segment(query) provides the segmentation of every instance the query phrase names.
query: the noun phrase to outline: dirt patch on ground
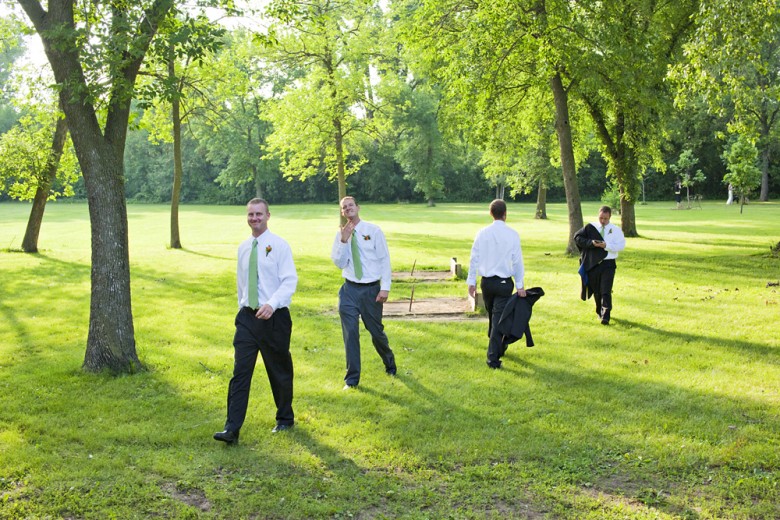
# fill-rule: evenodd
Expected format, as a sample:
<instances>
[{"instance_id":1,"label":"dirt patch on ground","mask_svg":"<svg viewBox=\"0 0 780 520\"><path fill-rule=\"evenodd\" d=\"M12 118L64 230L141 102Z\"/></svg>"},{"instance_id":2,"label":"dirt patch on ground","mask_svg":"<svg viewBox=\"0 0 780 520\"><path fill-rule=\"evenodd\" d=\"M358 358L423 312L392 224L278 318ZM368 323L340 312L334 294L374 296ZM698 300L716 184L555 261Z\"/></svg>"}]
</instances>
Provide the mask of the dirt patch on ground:
<instances>
[{"instance_id":1,"label":"dirt patch on ground","mask_svg":"<svg viewBox=\"0 0 780 520\"><path fill-rule=\"evenodd\" d=\"M481 314L471 312L467 298L428 298L419 300L415 299L410 305L409 299L387 302L383 305L383 316L387 319L449 320L449 321L472 320L484 318Z\"/></svg>"},{"instance_id":2,"label":"dirt patch on ground","mask_svg":"<svg viewBox=\"0 0 780 520\"><path fill-rule=\"evenodd\" d=\"M176 484L167 481L162 487L163 491L174 499L205 512L211 511L211 505L202 490L192 488L188 489L184 489Z\"/></svg>"}]
</instances>

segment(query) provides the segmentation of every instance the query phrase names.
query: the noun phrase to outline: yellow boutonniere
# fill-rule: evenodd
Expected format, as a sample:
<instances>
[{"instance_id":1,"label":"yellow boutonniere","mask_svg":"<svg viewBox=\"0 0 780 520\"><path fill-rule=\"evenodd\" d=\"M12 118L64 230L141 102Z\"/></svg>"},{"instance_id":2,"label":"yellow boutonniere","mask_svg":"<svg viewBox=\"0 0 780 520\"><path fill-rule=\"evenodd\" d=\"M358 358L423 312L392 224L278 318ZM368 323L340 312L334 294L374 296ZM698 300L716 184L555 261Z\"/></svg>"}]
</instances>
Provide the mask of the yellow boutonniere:
<instances>
[{"instance_id":1,"label":"yellow boutonniere","mask_svg":"<svg viewBox=\"0 0 780 520\"><path fill-rule=\"evenodd\" d=\"M265 249L266 257L267 257L272 250L272 249L271 245L267 245Z\"/></svg>"},{"instance_id":2,"label":"yellow boutonniere","mask_svg":"<svg viewBox=\"0 0 780 520\"><path fill-rule=\"evenodd\" d=\"M371 239L370 235L362 235L363 239L366 241L370 240Z\"/></svg>"}]
</instances>

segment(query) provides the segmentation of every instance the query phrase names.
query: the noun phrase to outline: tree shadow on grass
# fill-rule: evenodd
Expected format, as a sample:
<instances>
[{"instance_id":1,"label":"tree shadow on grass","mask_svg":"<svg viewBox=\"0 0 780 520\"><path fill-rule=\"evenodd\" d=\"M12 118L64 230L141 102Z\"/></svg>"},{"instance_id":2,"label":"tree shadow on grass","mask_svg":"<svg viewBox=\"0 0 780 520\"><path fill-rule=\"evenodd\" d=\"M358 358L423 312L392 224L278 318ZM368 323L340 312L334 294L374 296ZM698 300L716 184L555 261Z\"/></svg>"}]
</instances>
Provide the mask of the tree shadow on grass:
<instances>
[{"instance_id":1,"label":"tree shadow on grass","mask_svg":"<svg viewBox=\"0 0 780 520\"><path fill-rule=\"evenodd\" d=\"M714 334L710 335L696 334L680 331L671 331L655 327L642 323L622 318L612 318L613 323L627 328L640 330L655 338L650 344L660 345L659 351L663 353L662 346L671 341L686 343L699 342L705 343L710 347L731 351L735 349L750 357L759 356L768 361L774 358L780 358L780 350L767 344L746 341L729 337L719 337Z\"/></svg>"}]
</instances>

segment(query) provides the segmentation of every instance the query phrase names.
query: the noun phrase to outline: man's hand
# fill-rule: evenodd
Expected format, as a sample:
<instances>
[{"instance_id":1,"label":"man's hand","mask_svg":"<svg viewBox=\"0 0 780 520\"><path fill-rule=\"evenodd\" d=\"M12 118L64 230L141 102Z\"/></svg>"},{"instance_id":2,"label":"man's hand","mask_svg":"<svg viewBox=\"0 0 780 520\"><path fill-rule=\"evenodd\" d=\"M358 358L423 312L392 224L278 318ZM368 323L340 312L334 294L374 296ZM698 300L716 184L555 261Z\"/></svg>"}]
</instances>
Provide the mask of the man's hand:
<instances>
[{"instance_id":1,"label":"man's hand","mask_svg":"<svg viewBox=\"0 0 780 520\"><path fill-rule=\"evenodd\" d=\"M341 243L347 243L355 228L356 224L352 221L348 221L341 230Z\"/></svg>"},{"instance_id":2,"label":"man's hand","mask_svg":"<svg viewBox=\"0 0 780 520\"><path fill-rule=\"evenodd\" d=\"M526 297L527 294L524 288L519 288L518 287L517 292L518 297Z\"/></svg>"},{"instance_id":3,"label":"man's hand","mask_svg":"<svg viewBox=\"0 0 780 520\"><path fill-rule=\"evenodd\" d=\"M593 240L592 242L594 247L601 248L603 249L606 248L606 244L604 241L598 240Z\"/></svg>"},{"instance_id":4,"label":"man's hand","mask_svg":"<svg viewBox=\"0 0 780 520\"><path fill-rule=\"evenodd\" d=\"M389 291L381 290L380 290L377 296L375 301L381 303L383 303L387 301L389 295Z\"/></svg>"},{"instance_id":5,"label":"man's hand","mask_svg":"<svg viewBox=\"0 0 780 520\"><path fill-rule=\"evenodd\" d=\"M476 286L474 285L469 285L468 288L468 293L472 298L476 298Z\"/></svg>"},{"instance_id":6,"label":"man's hand","mask_svg":"<svg viewBox=\"0 0 780 520\"><path fill-rule=\"evenodd\" d=\"M255 314L256 318L266 320L270 319L274 312L274 310L269 304L265 304L259 308Z\"/></svg>"}]
</instances>

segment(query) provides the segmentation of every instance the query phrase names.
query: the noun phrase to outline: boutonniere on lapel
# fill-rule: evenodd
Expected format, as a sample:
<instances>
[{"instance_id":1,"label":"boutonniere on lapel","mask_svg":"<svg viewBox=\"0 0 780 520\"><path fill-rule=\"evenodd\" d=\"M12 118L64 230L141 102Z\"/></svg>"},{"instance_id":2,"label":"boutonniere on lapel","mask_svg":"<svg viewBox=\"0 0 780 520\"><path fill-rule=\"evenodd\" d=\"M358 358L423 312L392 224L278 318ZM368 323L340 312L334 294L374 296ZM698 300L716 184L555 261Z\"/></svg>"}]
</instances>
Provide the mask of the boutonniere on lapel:
<instances>
[{"instance_id":1,"label":"boutonniere on lapel","mask_svg":"<svg viewBox=\"0 0 780 520\"><path fill-rule=\"evenodd\" d=\"M363 239L366 241L372 240L371 239L370 235L362 235Z\"/></svg>"},{"instance_id":2,"label":"boutonniere on lapel","mask_svg":"<svg viewBox=\"0 0 780 520\"><path fill-rule=\"evenodd\" d=\"M607 234L612 234L613 231L614 230L610 229Z\"/></svg>"},{"instance_id":3,"label":"boutonniere on lapel","mask_svg":"<svg viewBox=\"0 0 780 520\"><path fill-rule=\"evenodd\" d=\"M272 249L271 245L267 245L265 249L266 258L269 255L272 250Z\"/></svg>"}]
</instances>

